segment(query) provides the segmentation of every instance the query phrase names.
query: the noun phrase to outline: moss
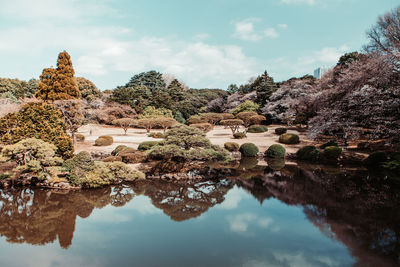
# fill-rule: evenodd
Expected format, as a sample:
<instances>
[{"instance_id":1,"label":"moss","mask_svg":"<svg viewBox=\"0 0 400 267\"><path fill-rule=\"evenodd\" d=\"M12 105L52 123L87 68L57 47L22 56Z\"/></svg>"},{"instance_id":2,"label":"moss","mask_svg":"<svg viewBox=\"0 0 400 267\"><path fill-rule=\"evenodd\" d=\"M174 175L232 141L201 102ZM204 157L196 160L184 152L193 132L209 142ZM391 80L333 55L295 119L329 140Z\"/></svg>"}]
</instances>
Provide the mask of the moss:
<instances>
[{"instance_id":1,"label":"moss","mask_svg":"<svg viewBox=\"0 0 400 267\"><path fill-rule=\"evenodd\" d=\"M329 146L334 146L338 147L338 145L336 141L335 140L331 140L327 142L320 146L320 149L324 149Z\"/></svg>"},{"instance_id":2,"label":"moss","mask_svg":"<svg viewBox=\"0 0 400 267\"><path fill-rule=\"evenodd\" d=\"M320 151L314 146L304 146L299 149L296 154L297 158L297 159L301 160L310 161L315 161L319 159L320 157Z\"/></svg>"},{"instance_id":3,"label":"moss","mask_svg":"<svg viewBox=\"0 0 400 267\"><path fill-rule=\"evenodd\" d=\"M248 132L251 133L263 133L268 131L268 128L264 125L252 125L248 128Z\"/></svg>"},{"instance_id":4,"label":"moss","mask_svg":"<svg viewBox=\"0 0 400 267\"><path fill-rule=\"evenodd\" d=\"M111 153L111 155L115 156L119 156L118 155L121 151L126 149L130 147L127 146L125 145L118 145Z\"/></svg>"},{"instance_id":5,"label":"moss","mask_svg":"<svg viewBox=\"0 0 400 267\"><path fill-rule=\"evenodd\" d=\"M227 142L224 144L224 148L229 151L231 152L235 152L239 151L239 144L238 144L234 142Z\"/></svg>"},{"instance_id":6,"label":"moss","mask_svg":"<svg viewBox=\"0 0 400 267\"><path fill-rule=\"evenodd\" d=\"M95 141L95 146L107 146L112 145L114 140L113 141L113 137L109 136L102 136L98 137Z\"/></svg>"},{"instance_id":7,"label":"moss","mask_svg":"<svg viewBox=\"0 0 400 267\"><path fill-rule=\"evenodd\" d=\"M324 154L326 158L334 160L337 160L342 153L342 149L336 146L329 146L324 149Z\"/></svg>"},{"instance_id":8,"label":"moss","mask_svg":"<svg viewBox=\"0 0 400 267\"><path fill-rule=\"evenodd\" d=\"M239 150L241 153L243 157L255 157L259 151L258 147L252 143L245 143L241 145Z\"/></svg>"},{"instance_id":9,"label":"moss","mask_svg":"<svg viewBox=\"0 0 400 267\"><path fill-rule=\"evenodd\" d=\"M275 132L276 134L281 135L287 132L287 128L281 127L277 128L276 127Z\"/></svg>"},{"instance_id":10,"label":"moss","mask_svg":"<svg viewBox=\"0 0 400 267\"><path fill-rule=\"evenodd\" d=\"M241 139L246 138L246 133L240 132L236 132L238 133L234 133L233 136L235 139Z\"/></svg>"},{"instance_id":11,"label":"moss","mask_svg":"<svg viewBox=\"0 0 400 267\"><path fill-rule=\"evenodd\" d=\"M376 166L380 165L384 162L387 161L387 154L384 152L377 151L379 152L374 152L369 155L368 157L364 162L366 166Z\"/></svg>"},{"instance_id":12,"label":"moss","mask_svg":"<svg viewBox=\"0 0 400 267\"><path fill-rule=\"evenodd\" d=\"M296 144L300 143L299 135L290 133L286 133L281 135L280 134L279 141L280 143L287 144Z\"/></svg>"},{"instance_id":13,"label":"moss","mask_svg":"<svg viewBox=\"0 0 400 267\"><path fill-rule=\"evenodd\" d=\"M138 147L138 150L141 151L145 151L149 150L154 146L158 144L160 142L154 141L146 141L141 143L140 143Z\"/></svg>"},{"instance_id":14,"label":"moss","mask_svg":"<svg viewBox=\"0 0 400 267\"><path fill-rule=\"evenodd\" d=\"M285 156L285 152L286 152L285 148L281 145L277 144L274 144L269 147L265 153L265 156L269 158L284 158Z\"/></svg>"}]
</instances>

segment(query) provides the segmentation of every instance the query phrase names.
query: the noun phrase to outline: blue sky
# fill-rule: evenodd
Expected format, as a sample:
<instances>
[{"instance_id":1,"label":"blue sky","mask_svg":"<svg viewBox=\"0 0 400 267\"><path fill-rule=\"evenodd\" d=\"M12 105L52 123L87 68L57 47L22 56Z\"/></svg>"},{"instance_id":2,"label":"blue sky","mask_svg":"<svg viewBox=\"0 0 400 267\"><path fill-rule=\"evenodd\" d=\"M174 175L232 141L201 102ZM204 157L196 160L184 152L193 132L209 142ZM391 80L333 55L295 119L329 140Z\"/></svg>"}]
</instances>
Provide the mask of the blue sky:
<instances>
[{"instance_id":1,"label":"blue sky","mask_svg":"<svg viewBox=\"0 0 400 267\"><path fill-rule=\"evenodd\" d=\"M7 77L25 79L38 78L43 68L56 65L56 59L59 52L65 50L70 53L77 76L82 76L91 80L102 90L125 84L131 76L142 71L153 70L174 75L192 88L226 88L231 83L240 84L266 70L278 81L311 73L319 66L333 66L342 53L361 49L366 40L365 32L376 22L377 17L400 5L398 0L212 0L190 1L184 0L155 1L151 0L15 0L0 0L0 77Z\"/></svg>"}]
</instances>

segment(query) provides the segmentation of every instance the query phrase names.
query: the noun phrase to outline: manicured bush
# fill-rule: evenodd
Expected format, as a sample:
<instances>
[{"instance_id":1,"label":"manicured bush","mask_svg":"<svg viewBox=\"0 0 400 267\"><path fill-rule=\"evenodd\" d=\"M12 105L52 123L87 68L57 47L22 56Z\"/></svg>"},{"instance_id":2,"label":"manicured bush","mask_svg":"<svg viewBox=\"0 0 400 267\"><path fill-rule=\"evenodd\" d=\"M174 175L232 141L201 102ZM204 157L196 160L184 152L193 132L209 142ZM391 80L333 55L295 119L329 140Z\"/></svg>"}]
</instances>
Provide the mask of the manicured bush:
<instances>
[{"instance_id":1,"label":"manicured bush","mask_svg":"<svg viewBox=\"0 0 400 267\"><path fill-rule=\"evenodd\" d=\"M154 132L149 134L148 133L148 137L157 138L164 138L164 134L160 132Z\"/></svg>"},{"instance_id":2,"label":"manicured bush","mask_svg":"<svg viewBox=\"0 0 400 267\"><path fill-rule=\"evenodd\" d=\"M141 151L146 151L150 149L154 146L158 144L158 142L156 141L146 141L141 143L140 143L138 147L138 150Z\"/></svg>"},{"instance_id":3,"label":"manicured bush","mask_svg":"<svg viewBox=\"0 0 400 267\"><path fill-rule=\"evenodd\" d=\"M95 146L108 146L113 144L113 137L109 136L102 136L98 137L95 141Z\"/></svg>"},{"instance_id":4,"label":"manicured bush","mask_svg":"<svg viewBox=\"0 0 400 267\"><path fill-rule=\"evenodd\" d=\"M326 143L320 146L321 149L324 149L329 146L334 146L338 147L338 145L336 141L335 140L331 140Z\"/></svg>"},{"instance_id":5,"label":"manicured bush","mask_svg":"<svg viewBox=\"0 0 400 267\"><path fill-rule=\"evenodd\" d=\"M334 160L338 159L342 152L342 149L336 146L329 146L324 149L324 154L326 158Z\"/></svg>"},{"instance_id":6,"label":"manicured bush","mask_svg":"<svg viewBox=\"0 0 400 267\"><path fill-rule=\"evenodd\" d=\"M281 127L280 128L276 128L275 131L276 134L279 135L285 134L287 132L287 128Z\"/></svg>"},{"instance_id":7,"label":"manicured bush","mask_svg":"<svg viewBox=\"0 0 400 267\"><path fill-rule=\"evenodd\" d=\"M319 159L320 155L320 151L314 146L304 146L297 151L296 155L299 160L311 161L315 161Z\"/></svg>"},{"instance_id":8,"label":"manicured bush","mask_svg":"<svg viewBox=\"0 0 400 267\"><path fill-rule=\"evenodd\" d=\"M299 136L296 134L288 133L284 133L286 134L282 134L279 138L279 142L285 144L298 144L300 141Z\"/></svg>"},{"instance_id":9,"label":"manicured bush","mask_svg":"<svg viewBox=\"0 0 400 267\"><path fill-rule=\"evenodd\" d=\"M234 133L233 136L235 139L241 139L246 138L246 133L242 132L236 132L238 133Z\"/></svg>"},{"instance_id":10,"label":"manicured bush","mask_svg":"<svg viewBox=\"0 0 400 267\"><path fill-rule=\"evenodd\" d=\"M365 165L370 166L377 166L381 164L386 161L387 161L387 154L384 152L377 151L379 152L375 152L371 153L365 161Z\"/></svg>"},{"instance_id":11,"label":"manicured bush","mask_svg":"<svg viewBox=\"0 0 400 267\"><path fill-rule=\"evenodd\" d=\"M241 153L243 157L255 157L259 151L258 147L252 143L245 143L241 145L239 150Z\"/></svg>"},{"instance_id":12,"label":"manicured bush","mask_svg":"<svg viewBox=\"0 0 400 267\"><path fill-rule=\"evenodd\" d=\"M248 128L248 132L251 133L260 133L267 132L268 130L268 128L264 125L252 125Z\"/></svg>"},{"instance_id":13,"label":"manicured bush","mask_svg":"<svg viewBox=\"0 0 400 267\"><path fill-rule=\"evenodd\" d=\"M224 144L224 148L229 151L231 152L235 152L239 151L239 144L238 144L234 142L227 142Z\"/></svg>"},{"instance_id":14,"label":"manicured bush","mask_svg":"<svg viewBox=\"0 0 400 267\"><path fill-rule=\"evenodd\" d=\"M76 140L76 141L80 142L84 142L85 138L85 136L81 134L75 134Z\"/></svg>"},{"instance_id":15,"label":"manicured bush","mask_svg":"<svg viewBox=\"0 0 400 267\"><path fill-rule=\"evenodd\" d=\"M274 144L269 147L265 153L265 156L269 158L284 158L285 156L286 149L281 145L277 144Z\"/></svg>"},{"instance_id":16,"label":"manicured bush","mask_svg":"<svg viewBox=\"0 0 400 267\"><path fill-rule=\"evenodd\" d=\"M115 156L119 156L118 155L121 151L126 149L130 147L127 146L125 145L118 145L111 153L111 155Z\"/></svg>"}]
</instances>

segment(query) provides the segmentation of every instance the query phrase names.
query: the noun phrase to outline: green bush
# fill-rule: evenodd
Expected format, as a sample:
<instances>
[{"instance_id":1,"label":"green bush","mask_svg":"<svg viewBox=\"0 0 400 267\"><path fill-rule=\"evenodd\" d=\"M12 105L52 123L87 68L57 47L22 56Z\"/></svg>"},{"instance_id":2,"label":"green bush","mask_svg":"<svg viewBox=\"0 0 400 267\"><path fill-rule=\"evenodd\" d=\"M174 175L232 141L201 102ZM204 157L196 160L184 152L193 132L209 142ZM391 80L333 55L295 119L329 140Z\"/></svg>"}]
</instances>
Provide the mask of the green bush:
<instances>
[{"instance_id":1,"label":"green bush","mask_svg":"<svg viewBox=\"0 0 400 267\"><path fill-rule=\"evenodd\" d=\"M234 133L233 136L235 139L241 139L246 138L246 133L242 132L236 132L238 133Z\"/></svg>"},{"instance_id":2,"label":"green bush","mask_svg":"<svg viewBox=\"0 0 400 267\"><path fill-rule=\"evenodd\" d=\"M334 160L337 160L342 153L342 149L336 146L329 146L324 149L324 154L326 158Z\"/></svg>"},{"instance_id":3,"label":"green bush","mask_svg":"<svg viewBox=\"0 0 400 267\"><path fill-rule=\"evenodd\" d=\"M141 151L145 151L149 150L154 146L158 144L160 142L154 141L146 141L141 143L140 143L138 147L138 150Z\"/></svg>"},{"instance_id":4,"label":"green bush","mask_svg":"<svg viewBox=\"0 0 400 267\"><path fill-rule=\"evenodd\" d=\"M231 152L235 152L239 151L239 144L238 144L234 142L227 142L224 144L224 148L229 151Z\"/></svg>"},{"instance_id":5,"label":"green bush","mask_svg":"<svg viewBox=\"0 0 400 267\"><path fill-rule=\"evenodd\" d=\"M260 133L267 132L268 130L268 128L264 125L252 125L248 128L248 132L251 133Z\"/></svg>"},{"instance_id":6,"label":"green bush","mask_svg":"<svg viewBox=\"0 0 400 267\"><path fill-rule=\"evenodd\" d=\"M245 143L241 145L239 150L241 153L243 157L255 157L259 151L258 147L252 143Z\"/></svg>"},{"instance_id":7,"label":"green bush","mask_svg":"<svg viewBox=\"0 0 400 267\"><path fill-rule=\"evenodd\" d=\"M277 144L274 144L269 147L265 153L265 156L269 158L284 158L285 156L286 149L281 145Z\"/></svg>"},{"instance_id":8,"label":"green bush","mask_svg":"<svg viewBox=\"0 0 400 267\"><path fill-rule=\"evenodd\" d=\"M281 135L286 133L287 132L287 128L281 127L280 128L276 128L275 131L276 134Z\"/></svg>"},{"instance_id":9,"label":"green bush","mask_svg":"<svg viewBox=\"0 0 400 267\"><path fill-rule=\"evenodd\" d=\"M164 138L164 134L160 132L154 132L149 134L148 133L148 137L157 138Z\"/></svg>"},{"instance_id":10,"label":"green bush","mask_svg":"<svg viewBox=\"0 0 400 267\"><path fill-rule=\"evenodd\" d=\"M128 146L124 145L118 145L111 153L111 155L115 156L119 156L118 155L121 151L129 148Z\"/></svg>"},{"instance_id":11,"label":"green bush","mask_svg":"<svg viewBox=\"0 0 400 267\"><path fill-rule=\"evenodd\" d=\"M113 137L109 136L102 136L98 137L95 141L95 146L108 146L113 144Z\"/></svg>"},{"instance_id":12,"label":"green bush","mask_svg":"<svg viewBox=\"0 0 400 267\"><path fill-rule=\"evenodd\" d=\"M335 140L331 140L326 143L320 146L321 149L325 149L325 148L330 146L334 146L338 147L338 145L336 141Z\"/></svg>"},{"instance_id":13,"label":"green bush","mask_svg":"<svg viewBox=\"0 0 400 267\"><path fill-rule=\"evenodd\" d=\"M315 161L319 159L320 155L320 151L314 146L304 146L297 151L296 155L299 160L311 161Z\"/></svg>"},{"instance_id":14,"label":"green bush","mask_svg":"<svg viewBox=\"0 0 400 267\"><path fill-rule=\"evenodd\" d=\"M285 134L280 135L279 140L280 143L287 144L298 144L300 141L299 136L296 134L289 133L285 133Z\"/></svg>"},{"instance_id":15,"label":"green bush","mask_svg":"<svg viewBox=\"0 0 400 267\"><path fill-rule=\"evenodd\" d=\"M85 138L85 136L81 134L75 134L76 141L80 142L84 142Z\"/></svg>"},{"instance_id":16,"label":"green bush","mask_svg":"<svg viewBox=\"0 0 400 267\"><path fill-rule=\"evenodd\" d=\"M381 164L386 161L387 161L387 154L384 152L372 152L365 161L365 164L368 166L377 166Z\"/></svg>"}]
</instances>

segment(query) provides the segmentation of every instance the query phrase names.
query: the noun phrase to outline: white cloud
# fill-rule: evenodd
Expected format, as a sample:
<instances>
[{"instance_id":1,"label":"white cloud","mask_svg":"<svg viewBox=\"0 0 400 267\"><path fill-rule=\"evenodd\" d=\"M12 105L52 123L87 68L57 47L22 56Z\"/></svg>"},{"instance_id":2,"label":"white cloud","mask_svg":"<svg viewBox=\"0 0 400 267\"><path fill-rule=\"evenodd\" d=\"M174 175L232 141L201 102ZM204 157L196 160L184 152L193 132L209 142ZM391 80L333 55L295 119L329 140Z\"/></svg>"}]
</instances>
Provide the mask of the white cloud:
<instances>
[{"instance_id":1,"label":"white cloud","mask_svg":"<svg viewBox=\"0 0 400 267\"><path fill-rule=\"evenodd\" d=\"M288 4L303 4L312 5L316 4L316 0L280 0L281 3Z\"/></svg>"},{"instance_id":2,"label":"white cloud","mask_svg":"<svg viewBox=\"0 0 400 267\"><path fill-rule=\"evenodd\" d=\"M342 55L350 48L346 45L344 45L340 47L326 47L316 52L316 59L322 62L332 64L337 62L341 55Z\"/></svg>"},{"instance_id":3,"label":"white cloud","mask_svg":"<svg viewBox=\"0 0 400 267\"><path fill-rule=\"evenodd\" d=\"M255 214L251 213L242 213L244 214L239 214L228 218L230 226L230 230L233 232L240 233L247 233L248 231L249 225L252 225L252 227L257 226L261 228L268 229L272 225L273 221L271 218L265 217L260 217ZM270 231L276 231L275 227Z\"/></svg>"},{"instance_id":4,"label":"white cloud","mask_svg":"<svg viewBox=\"0 0 400 267\"><path fill-rule=\"evenodd\" d=\"M278 24L278 27L283 29L287 29L288 27L288 25L286 24Z\"/></svg>"},{"instance_id":5,"label":"white cloud","mask_svg":"<svg viewBox=\"0 0 400 267\"><path fill-rule=\"evenodd\" d=\"M262 39L261 35L255 32L254 27L254 23L259 21L259 19L255 18L250 18L236 23L235 26L235 31L233 35L236 38L248 41L257 41Z\"/></svg>"},{"instance_id":6,"label":"white cloud","mask_svg":"<svg viewBox=\"0 0 400 267\"><path fill-rule=\"evenodd\" d=\"M273 28L269 28L265 30L264 33L266 37L271 38L277 38L279 37L279 33Z\"/></svg>"}]
</instances>

